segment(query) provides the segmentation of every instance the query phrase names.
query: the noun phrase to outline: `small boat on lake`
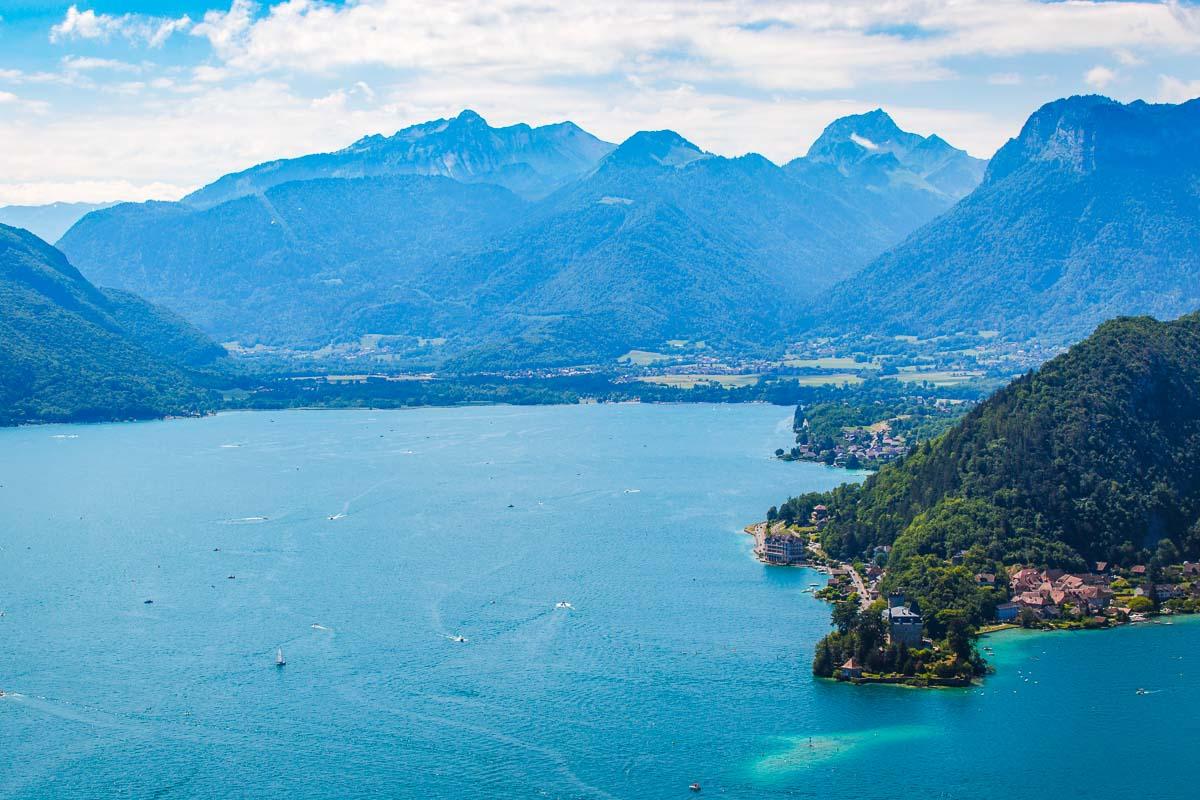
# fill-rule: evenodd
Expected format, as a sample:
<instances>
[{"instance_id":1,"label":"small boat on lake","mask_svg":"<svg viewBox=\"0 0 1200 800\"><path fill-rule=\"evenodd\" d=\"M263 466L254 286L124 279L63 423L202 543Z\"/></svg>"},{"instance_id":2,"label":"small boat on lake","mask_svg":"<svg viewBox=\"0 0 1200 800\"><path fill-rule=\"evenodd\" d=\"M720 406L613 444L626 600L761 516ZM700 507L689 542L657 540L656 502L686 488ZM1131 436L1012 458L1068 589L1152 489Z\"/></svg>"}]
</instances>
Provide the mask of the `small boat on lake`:
<instances>
[{"instance_id":1,"label":"small boat on lake","mask_svg":"<svg viewBox=\"0 0 1200 800\"><path fill-rule=\"evenodd\" d=\"M697 792L697 793L701 791L701 787L698 782L694 782L689 785L689 790L693 792Z\"/></svg>"},{"instance_id":2,"label":"small boat on lake","mask_svg":"<svg viewBox=\"0 0 1200 800\"><path fill-rule=\"evenodd\" d=\"M281 647L277 648L276 663L276 667L283 667L286 663Z\"/></svg>"},{"instance_id":3,"label":"small boat on lake","mask_svg":"<svg viewBox=\"0 0 1200 800\"><path fill-rule=\"evenodd\" d=\"M573 606L570 602L564 601L559 601L554 608L558 609L562 609L573 610Z\"/></svg>"}]
</instances>

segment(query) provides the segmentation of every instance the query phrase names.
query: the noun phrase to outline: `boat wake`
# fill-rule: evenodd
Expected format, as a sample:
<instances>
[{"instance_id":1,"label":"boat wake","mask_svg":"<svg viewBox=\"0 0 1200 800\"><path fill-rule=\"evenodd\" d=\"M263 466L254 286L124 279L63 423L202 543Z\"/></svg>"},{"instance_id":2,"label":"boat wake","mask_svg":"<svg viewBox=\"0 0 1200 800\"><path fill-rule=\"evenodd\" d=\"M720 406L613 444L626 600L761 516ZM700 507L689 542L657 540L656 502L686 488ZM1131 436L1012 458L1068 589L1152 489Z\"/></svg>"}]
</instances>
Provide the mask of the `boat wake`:
<instances>
[{"instance_id":1,"label":"boat wake","mask_svg":"<svg viewBox=\"0 0 1200 800\"><path fill-rule=\"evenodd\" d=\"M268 521L269 518L265 516L248 516L250 517L236 518L222 520L220 524L232 525L257 524Z\"/></svg>"},{"instance_id":2,"label":"boat wake","mask_svg":"<svg viewBox=\"0 0 1200 800\"><path fill-rule=\"evenodd\" d=\"M77 434L55 434L50 438L59 439L75 439L79 438Z\"/></svg>"},{"instance_id":3,"label":"boat wake","mask_svg":"<svg viewBox=\"0 0 1200 800\"><path fill-rule=\"evenodd\" d=\"M318 623L313 623L311 626L312 629L329 632L333 632L331 628L324 626Z\"/></svg>"}]
</instances>

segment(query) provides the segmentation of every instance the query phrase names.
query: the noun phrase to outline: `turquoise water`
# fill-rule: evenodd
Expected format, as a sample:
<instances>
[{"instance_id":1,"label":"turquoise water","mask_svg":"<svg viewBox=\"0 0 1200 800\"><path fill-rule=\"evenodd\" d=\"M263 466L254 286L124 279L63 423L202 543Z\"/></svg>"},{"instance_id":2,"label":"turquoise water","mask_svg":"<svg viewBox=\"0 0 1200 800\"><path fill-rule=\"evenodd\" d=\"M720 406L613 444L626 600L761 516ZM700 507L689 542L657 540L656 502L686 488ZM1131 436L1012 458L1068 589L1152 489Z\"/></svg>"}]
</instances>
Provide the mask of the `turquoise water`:
<instances>
[{"instance_id":1,"label":"turquoise water","mask_svg":"<svg viewBox=\"0 0 1200 800\"><path fill-rule=\"evenodd\" d=\"M401 798L676 798L699 780L707 797L969 798L1062 791L1074 796L1192 797L1191 759L1200 740L1200 625L1183 622L1097 633L992 636L1000 672L978 690L934 692L818 683L808 673L814 644L828 626L828 608L800 590L819 577L803 569L768 569L754 562L741 527L786 493L833 486L845 473L766 457L788 441L789 410L765 406L622 406L438 409L416 411L247 413L145 424L40 427L0 431L0 689L0 798L396 797ZM272 665L279 645L289 663Z\"/></svg>"}]
</instances>

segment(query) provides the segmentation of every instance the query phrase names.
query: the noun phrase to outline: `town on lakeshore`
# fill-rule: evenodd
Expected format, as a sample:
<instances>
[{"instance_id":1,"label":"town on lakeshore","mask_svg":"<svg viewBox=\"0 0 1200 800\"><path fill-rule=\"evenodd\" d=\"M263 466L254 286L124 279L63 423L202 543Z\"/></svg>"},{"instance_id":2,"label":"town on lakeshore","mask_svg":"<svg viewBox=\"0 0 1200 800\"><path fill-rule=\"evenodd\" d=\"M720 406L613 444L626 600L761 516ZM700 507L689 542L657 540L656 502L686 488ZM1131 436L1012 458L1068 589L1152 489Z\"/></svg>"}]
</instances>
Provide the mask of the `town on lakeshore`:
<instances>
[{"instance_id":1,"label":"town on lakeshore","mask_svg":"<svg viewBox=\"0 0 1200 800\"><path fill-rule=\"evenodd\" d=\"M816 675L859 684L886 683L934 687L968 686L981 675L964 674L954 666L958 657L983 667L983 661L965 635L943 641L929 635L921 607L900 588L889 587L887 563L893 547L878 545L869 561L849 563L827 556L817 535L829 522L829 508L817 503L803 526L774 519L747 526L745 532L754 537L753 555L765 565L809 567L827 576L823 585L814 583L803 591L833 604L835 632L820 642L813 670ZM1015 627L1049 630L1096 629L1131 623L1156 623L1171 615L1200 612L1200 562L1157 565L1136 564L1124 570L1102 561L1081 572L1013 565L1004 573L978 572L972 577L978 588L992 596L993 619L977 631L980 635ZM841 639L852 634L874 643L843 659L833 652ZM959 551L949 561L959 567L970 559L967 551Z\"/></svg>"}]
</instances>

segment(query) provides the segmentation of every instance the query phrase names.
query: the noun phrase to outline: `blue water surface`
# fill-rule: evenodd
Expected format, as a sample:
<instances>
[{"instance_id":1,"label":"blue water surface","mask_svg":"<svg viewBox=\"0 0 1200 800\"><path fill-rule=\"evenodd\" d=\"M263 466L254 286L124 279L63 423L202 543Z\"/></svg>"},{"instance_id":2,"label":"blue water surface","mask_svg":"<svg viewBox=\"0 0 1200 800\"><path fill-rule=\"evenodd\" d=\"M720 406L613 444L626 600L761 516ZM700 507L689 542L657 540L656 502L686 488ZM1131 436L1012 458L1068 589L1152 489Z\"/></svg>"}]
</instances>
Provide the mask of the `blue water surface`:
<instances>
[{"instance_id":1,"label":"blue water surface","mask_svg":"<svg viewBox=\"0 0 1200 800\"><path fill-rule=\"evenodd\" d=\"M814 643L828 628L828 608L802 591L820 577L809 570L762 567L741 528L789 493L833 487L848 475L819 465L777 462L768 454L790 442L790 410L774 406L608 406L242 413L142 424L33 427L0 431L0 791L0 798L677 798L698 780L706 797L972 798L1065 792L1074 797L1193 798L1193 756L1200 741L1200 626L1188 622L1079 634L1003 634L989 639L999 671L977 690L939 691L843 686L810 677ZM288 664L273 665L280 646Z\"/></svg>"}]
</instances>

